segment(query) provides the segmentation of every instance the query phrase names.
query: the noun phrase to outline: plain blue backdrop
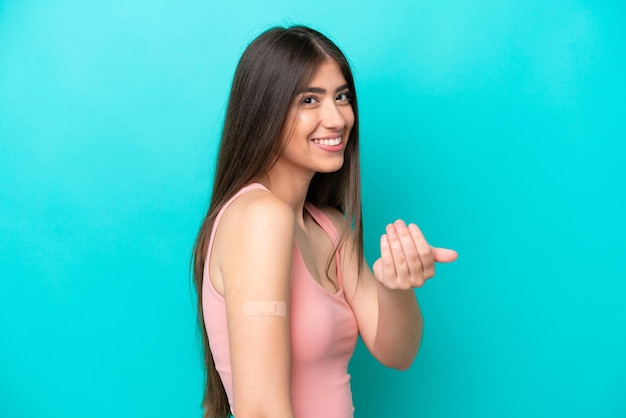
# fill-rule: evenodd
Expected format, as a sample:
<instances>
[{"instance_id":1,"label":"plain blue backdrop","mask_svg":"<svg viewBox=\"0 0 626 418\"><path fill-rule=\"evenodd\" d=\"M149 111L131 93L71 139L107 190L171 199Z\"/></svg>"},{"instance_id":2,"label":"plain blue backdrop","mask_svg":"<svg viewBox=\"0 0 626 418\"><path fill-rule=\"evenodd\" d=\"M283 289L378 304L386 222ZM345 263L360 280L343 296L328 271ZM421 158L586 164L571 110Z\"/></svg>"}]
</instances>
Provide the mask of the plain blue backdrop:
<instances>
[{"instance_id":1,"label":"plain blue backdrop","mask_svg":"<svg viewBox=\"0 0 626 418\"><path fill-rule=\"evenodd\" d=\"M626 85L626 8L618 1L360 1L142 1L0 0L0 417L199 417L202 377L194 301L188 274L190 250L208 201L219 134L232 75L241 52L255 36L273 24L307 23L329 35L342 47L353 65L360 99L366 255L371 263L378 257L377 243L386 223L400 217L419 224L432 244L458 249L459 261L439 268L437 276L417 292L426 320L422 349L409 372L386 370L359 345L351 366L356 417L626 417L626 224L624 220Z\"/></svg>"}]
</instances>

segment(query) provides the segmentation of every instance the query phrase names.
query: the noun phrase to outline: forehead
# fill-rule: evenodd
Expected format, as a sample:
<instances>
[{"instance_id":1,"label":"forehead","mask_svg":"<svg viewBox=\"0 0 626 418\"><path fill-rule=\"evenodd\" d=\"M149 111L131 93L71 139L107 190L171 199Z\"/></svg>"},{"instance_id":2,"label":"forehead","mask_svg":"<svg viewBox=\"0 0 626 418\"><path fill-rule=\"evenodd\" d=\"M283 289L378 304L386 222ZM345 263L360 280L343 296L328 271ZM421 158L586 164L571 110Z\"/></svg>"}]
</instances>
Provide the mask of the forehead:
<instances>
[{"instance_id":1,"label":"forehead","mask_svg":"<svg viewBox=\"0 0 626 418\"><path fill-rule=\"evenodd\" d=\"M309 86L317 87L318 86L329 86L334 88L346 84L345 78L338 64L334 60L329 60L323 62L318 68L309 82Z\"/></svg>"}]
</instances>

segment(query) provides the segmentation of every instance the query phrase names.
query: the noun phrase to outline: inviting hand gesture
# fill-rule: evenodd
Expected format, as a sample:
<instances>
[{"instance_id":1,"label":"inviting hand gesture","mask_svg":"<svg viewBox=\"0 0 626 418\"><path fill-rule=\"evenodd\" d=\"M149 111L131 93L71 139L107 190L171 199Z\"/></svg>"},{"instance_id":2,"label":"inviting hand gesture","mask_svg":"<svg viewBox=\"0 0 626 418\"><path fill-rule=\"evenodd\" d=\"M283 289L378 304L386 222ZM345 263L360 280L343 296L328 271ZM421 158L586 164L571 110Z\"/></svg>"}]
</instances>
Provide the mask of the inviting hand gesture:
<instances>
[{"instance_id":1,"label":"inviting hand gesture","mask_svg":"<svg viewBox=\"0 0 626 418\"><path fill-rule=\"evenodd\" d=\"M442 248L431 247L426 240L418 227L414 224L406 225L403 220L399 220L386 226L386 233L381 238L381 257L373 265L374 275L381 284L390 289L406 290L411 288L420 287L429 279L434 276L435 262L450 262L455 261L458 255L456 251Z\"/></svg>"}]
</instances>

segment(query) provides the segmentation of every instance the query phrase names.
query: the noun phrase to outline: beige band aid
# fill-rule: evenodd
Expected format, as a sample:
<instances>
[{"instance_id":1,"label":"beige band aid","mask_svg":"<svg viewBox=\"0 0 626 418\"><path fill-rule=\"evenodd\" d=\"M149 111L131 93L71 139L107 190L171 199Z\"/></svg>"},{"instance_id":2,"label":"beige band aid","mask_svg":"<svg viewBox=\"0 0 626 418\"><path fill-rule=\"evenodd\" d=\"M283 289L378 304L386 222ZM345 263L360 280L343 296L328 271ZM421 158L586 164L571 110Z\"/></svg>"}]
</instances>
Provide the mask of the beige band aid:
<instances>
[{"instance_id":1,"label":"beige band aid","mask_svg":"<svg viewBox=\"0 0 626 418\"><path fill-rule=\"evenodd\" d=\"M243 306L243 311L244 315L251 316L280 316L285 317L287 313L287 307L285 302L281 301L246 301Z\"/></svg>"}]
</instances>

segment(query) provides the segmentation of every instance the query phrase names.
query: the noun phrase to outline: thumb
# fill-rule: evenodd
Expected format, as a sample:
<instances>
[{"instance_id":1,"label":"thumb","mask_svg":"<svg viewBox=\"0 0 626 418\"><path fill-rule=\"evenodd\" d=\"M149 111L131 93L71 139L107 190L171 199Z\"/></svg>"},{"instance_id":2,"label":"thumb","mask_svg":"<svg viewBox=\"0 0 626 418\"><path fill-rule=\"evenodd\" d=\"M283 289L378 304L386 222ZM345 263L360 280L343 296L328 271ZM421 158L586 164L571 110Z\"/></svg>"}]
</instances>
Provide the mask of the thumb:
<instances>
[{"instance_id":1,"label":"thumb","mask_svg":"<svg viewBox=\"0 0 626 418\"><path fill-rule=\"evenodd\" d=\"M457 252L453 250L444 248L431 247L435 262L445 263L452 262L456 260L458 256Z\"/></svg>"}]
</instances>

